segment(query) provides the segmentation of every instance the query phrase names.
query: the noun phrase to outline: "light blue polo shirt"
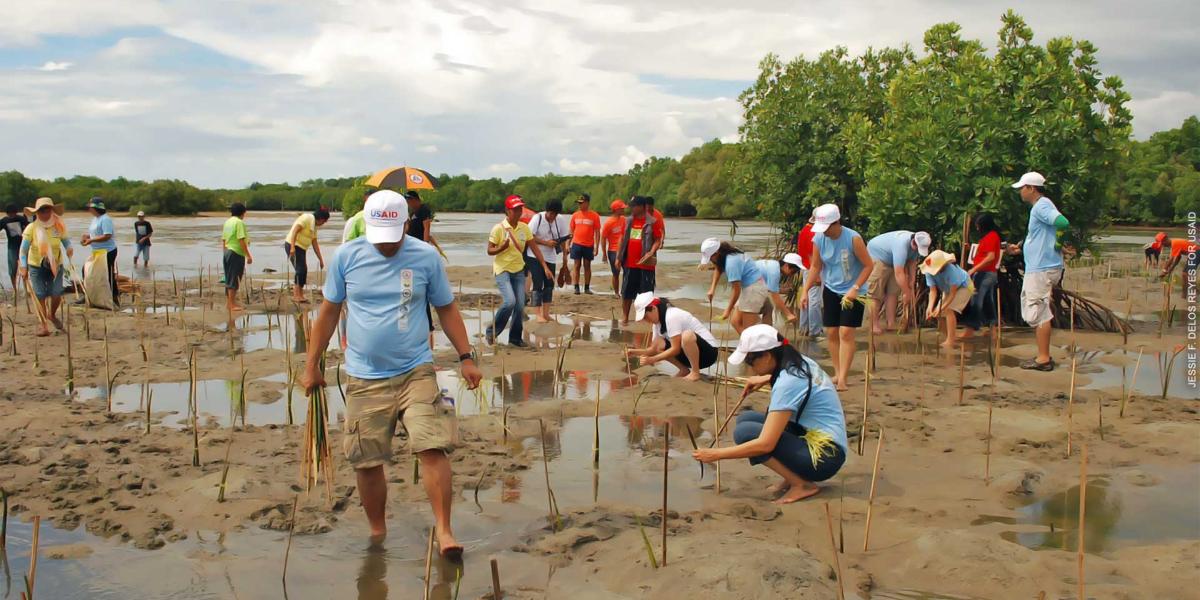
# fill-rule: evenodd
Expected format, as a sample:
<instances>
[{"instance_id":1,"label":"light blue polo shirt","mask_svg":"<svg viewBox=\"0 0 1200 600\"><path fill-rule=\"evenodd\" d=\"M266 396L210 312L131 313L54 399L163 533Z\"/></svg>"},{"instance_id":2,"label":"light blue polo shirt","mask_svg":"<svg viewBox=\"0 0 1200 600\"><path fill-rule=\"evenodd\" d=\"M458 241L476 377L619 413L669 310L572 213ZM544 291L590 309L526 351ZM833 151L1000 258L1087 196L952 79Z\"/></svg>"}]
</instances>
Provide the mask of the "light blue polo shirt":
<instances>
[{"instance_id":1,"label":"light blue polo shirt","mask_svg":"<svg viewBox=\"0 0 1200 600\"><path fill-rule=\"evenodd\" d=\"M103 235L114 235L115 231L113 221L107 213L93 218L88 229L89 236L96 237ZM117 249L117 245L115 236L102 242L98 242L90 244L90 248L94 250L102 250L109 251Z\"/></svg>"},{"instance_id":2,"label":"light blue polo shirt","mask_svg":"<svg viewBox=\"0 0 1200 600\"><path fill-rule=\"evenodd\" d=\"M763 276L754 260L742 252L741 254L731 254L726 257L725 270L725 275L730 283L736 282L740 283L743 288L750 286L762 279Z\"/></svg>"},{"instance_id":3,"label":"light blue polo shirt","mask_svg":"<svg viewBox=\"0 0 1200 600\"><path fill-rule=\"evenodd\" d=\"M898 268L904 266L907 262L918 260L919 255L916 249L912 247L913 232L902 230L898 230L881 234L871 239L867 244L868 251L872 258L885 264Z\"/></svg>"},{"instance_id":4,"label":"light blue polo shirt","mask_svg":"<svg viewBox=\"0 0 1200 600\"><path fill-rule=\"evenodd\" d=\"M779 293L782 275L779 261L771 259L762 259L755 262L765 282L768 291L774 293Z\"/></svg>"},{"instance_id":5,"label":"light blue polo shirt","mask_svg":"<svg viewBox=\"0 0 1200 600\"><path fill-rule=\"evenodd\" d=\"M832 381L824 371L813 361L805 356L812 378L812 396L798 420L795 415L804 400L808 387L808 380L794 374L788 370L784 369L772 385L768 412L785 410L793 413L792 419L807 429L817 429L830 435L833 439L845 452L849 453L844 414L841 403Z\"/></svg>"},{"instance_id":6,"label":"light blue polo shirt","mask_svg":"<svg viewBox=\"0 0 1200 600\"><path fill-rule=\"evenodd\" d=\"M1060 250L1055 249L1056 239L1056 230L1054 223L1061 214L1050 199L1042 197L1031 208L1027 234L1022 249L1024 257L1026 272L1039 272L1062 268L1064 264Z\"/></svg>"},{"instance_id":7,"label":"light blue polo shirt","mask_svg":"<svg viewBox=\"0 0 1200 600\"><path fill-rule=\"evenodd\" d=\"M966 271L956 264L948 263L935 275L925 274L926 285L931 288L936 286L939 291L947 294L952 286L956 286L962 288L968 288L971 282L970 278Z\"/></svg>"},{"instance_id":8,"label":"light blue polo shirt","mask_svg":"<svg viewBox=\"0 0 1200 600\"><path fill-rule=\"evenodd\" d=\"M430 330L425 310L426 301L436 308L449 305L454 299L450 283L437 250L431 245L407 235L400 251L390 258L383 255L364 236L342 244L336 251L323 291L324 297L331 302L344 303L347 309L347 328L346 373L364 379L380 379L398 376L434 360L428 341Z\"/></svg>"},{"instance_id":9,"label":"light blue polo shirt","mask_svg":"<svg viewBox=\"0 0 1200 600\"><path fill-rule=\"evenodd\" d=\"M814 245L822 260L821 280L824 286L840 296L848 293L865 267L860 261L854 251L853 240L862 237L855 231L843 225L841 235L836 239L827 237L825 233L819 233L814 236ZM864 282L859 288L859 294L866 294L868 284Z\"/></svg>"}]
</instances>

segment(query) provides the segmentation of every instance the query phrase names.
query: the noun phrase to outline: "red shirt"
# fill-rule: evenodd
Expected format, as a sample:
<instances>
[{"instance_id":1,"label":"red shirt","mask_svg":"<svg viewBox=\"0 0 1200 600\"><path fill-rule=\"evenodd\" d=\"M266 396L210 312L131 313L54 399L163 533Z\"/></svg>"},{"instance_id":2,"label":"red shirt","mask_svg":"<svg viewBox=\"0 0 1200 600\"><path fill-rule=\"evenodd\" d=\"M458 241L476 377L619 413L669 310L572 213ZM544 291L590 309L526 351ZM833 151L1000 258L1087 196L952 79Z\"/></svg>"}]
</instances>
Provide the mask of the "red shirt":
<instances>
[{"instance_id":1,"label":"red shirt","mask_svg":"<svg viewBox=\"0 0 1200 600\"><path fill-rule=\"evenodd\" d=\"M601 220L600 216L596 211L577 211L573 213L570 219L570 228L572 235L572 243L580 246L593 247L595 244L595 237L596 231L601 227Z\"/></svg>"},{"instance_id":2,"label":"red shirt","mask_svg":"<svg viewBox=\"0 0 1200 600\"><path fill-rule=\"evenodd\" d=\"M998 261L1000 254L1000 246L1001 242L999 234L994 231L988 233L982 238L978 244L975 255L976 261L981 260L989 254L993 255L986 264L979 266L976 272L996 272Z\"/></svg>"},{"instance_id":3,"label":"red shirt","mask_svg":"<svg viewBox=\"0 0 1200 600\"><path fill-rule=\"evenodd\" d=\"M1197 252L1197 244L1192 243L1185 239L1171 238L1170 258L1175 258L1185 253L1191 254Z\"/></svg>"},{"instance_id":4,"label":"red shirt","mask_svg":"<svg viewBox=\"0 0 1200 600\"><path fill-rule=\"evenodd\" d=\"M812 230L812 224L810 223L804 226L797 236L797 252L800 256L805 269L810 268L810 262L814 247L813 240L815 235Z\"/></svg>"},{"instance_id":5,"label":"red shirt","mask_svg":"<svg viewBox=\"0 0 1200 600\"><path fill-rule=\"evenodd\" d=\"M654 270L655 266L652 260L651 264L645 265L637 264L643 255L641 234L645 224L645 218L633 218L626 252L625 267L646 270ZM661 219L656 219L652 227L652 232L656 239L662 240L665 234L665 228Z\"/></svg>"}]
</instances>

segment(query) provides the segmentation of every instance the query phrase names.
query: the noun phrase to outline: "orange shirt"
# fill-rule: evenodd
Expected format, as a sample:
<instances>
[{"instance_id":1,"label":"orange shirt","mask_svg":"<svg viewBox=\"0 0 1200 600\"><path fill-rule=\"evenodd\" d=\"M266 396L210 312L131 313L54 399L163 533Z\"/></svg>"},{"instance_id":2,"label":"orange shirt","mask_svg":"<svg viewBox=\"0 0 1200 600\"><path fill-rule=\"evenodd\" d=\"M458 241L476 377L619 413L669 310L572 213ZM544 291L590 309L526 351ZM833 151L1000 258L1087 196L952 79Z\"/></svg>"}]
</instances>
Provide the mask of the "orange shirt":
<instances>
[{"instance_id":1,"label":"orange shirt","mask_svg":"<svg viewBox=\"0 0 1200 600\"><path fill-rule=\"evenodd\" d=\"M1189 253L1189 254L1197 252L1197 244L1184 239L1172 238L1171 240L1170 257L1173 259L1185 253Z\"/></svg>"},{"instance_id":2,"label":"orange shirt","mask_svg":"<svg viewBox=\"0 0 1200 600\"><path fill-rule=\"evenodd\" d=\"M602 236L607 242L607 247L608 251L615 252L619 250L625 229L626 221L624 216L613 215L607 218L604 223L602 230Z\"/></svg>"},{"instance_id":3,"label":"orange shirt","mask_svg":"<svg viewBox=\"0 0 1200 600\"><path fill-rule=\"evenodd\" d=\"M587 211L577 211L573 213L570 219L570 229L572 233L572 243L580 246L593 247L595 243L596 232L600 229L601 223L600 215L594 211L589 210Z\"/></svg>"}]
</instances>

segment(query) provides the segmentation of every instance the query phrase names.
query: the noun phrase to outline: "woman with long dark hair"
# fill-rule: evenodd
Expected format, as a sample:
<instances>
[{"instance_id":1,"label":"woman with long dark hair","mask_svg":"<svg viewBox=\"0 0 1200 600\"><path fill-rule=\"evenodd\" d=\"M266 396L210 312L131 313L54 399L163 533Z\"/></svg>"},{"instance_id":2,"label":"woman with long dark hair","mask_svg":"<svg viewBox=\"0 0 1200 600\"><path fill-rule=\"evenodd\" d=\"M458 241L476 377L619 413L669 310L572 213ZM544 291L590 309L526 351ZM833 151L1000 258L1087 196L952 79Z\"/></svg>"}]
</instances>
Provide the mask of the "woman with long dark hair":
<instances>
[{"instance_id":1,"label":"woman with long dark hair","mask_svg":"<svg viewBox=\"0 0 1200 600\"><path fill-rule=\"evenodd\" d=\"M842 407L832 381L814 361L804 356L770 325L760 324L748 328L741 334L737 348L729 358L730 364L746 364L754 374L747 382L745 393L749 393L767 384L771 384L770 403L766 412L746 411L739 415L733 435L737 445L723 448L705 448L694 451L693 458L708 463L723 460L748 458L751 464L763 464L781 476L783 481L772 490L783 493L774 503L789 504L817 494L821 489L814 483L829 479L838 472L846 460L848 444Z\"/></svg>"},{"instance_id":2,"label":"woman with long dark hair","mask_svg":"<svg viewBox=\"0 0 1200 600\"><path fill-rule=\"evenodd\" d=\"M995 324L997 320L996 290L998 283L997 269L1002 258L1001 245L1001 235L991 214L982 213L974 219L975 230L982 236L974 252L973 265L967 274L972 278L975 289L971 302L974 314L980 326L985 327Z\"/></svg>"},{"instance_id":3,"label":"woman with long dark hair","mask_svg":"<svg viewBox=\"0 0 1200 600\"><path fill-rule=\"evenodd\" d=\"M679 369L677 376L697 382L701 377L700 371L714 364L718 358L717 341L708 328L688 311L672 306L666 298L657 298L650 292L645 292L634 298L635 318L651 325L652 335L646 348L632 348L627 351L630 356L640 356L641 365L653 365L662 361L668 361Z\"/></svg>"},{"instance_id":4,"label":"woman with long dark hair","mask_svg":"<svg viewBox=\"0 0 1200 600\"><path fill-rule=\"evenodd\" d=\"M710 303L721 275L725 275L732 291L728 305L719 317L723 320L728 320L739 333L748 327L758 323L760 315L768 305L770 295L763 274L754 260L737 247L729 243L713 238L708 238L701 243L701 267L711 264L714 268L707 296Z\"/></svg>"}]
</instances>

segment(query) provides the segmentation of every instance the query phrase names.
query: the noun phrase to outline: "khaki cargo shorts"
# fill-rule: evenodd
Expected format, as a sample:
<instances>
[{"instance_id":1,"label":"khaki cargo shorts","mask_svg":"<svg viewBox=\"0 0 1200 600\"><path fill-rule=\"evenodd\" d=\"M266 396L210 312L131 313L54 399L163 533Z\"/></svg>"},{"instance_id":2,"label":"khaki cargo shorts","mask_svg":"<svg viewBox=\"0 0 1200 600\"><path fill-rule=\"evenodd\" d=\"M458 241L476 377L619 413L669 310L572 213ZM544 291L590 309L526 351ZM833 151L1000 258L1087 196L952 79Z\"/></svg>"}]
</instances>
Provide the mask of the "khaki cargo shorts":
<instances>
[{"instance_id":1,"label":"khaki cargo shorts","mask_svg":"<svg viewBox=\"0 0 1200 600\"><path fill-rule=\"evenodd\" d=\"M1050 270L1030 273L1025 272L1021 294L1021 311L1022 317L1030 327L1036 327L1053 319L1053 315L1051 307L1052 292L1053 288L1061 279L1063 270L1059 268Z\"/></svg>"},{"instance_id":2,"label":"khaki cargo shorts","mask_svg":"<svg viewBox=\"0 0 1200 600\"><path fill-rule=\"evenodd\" d=\"M969 285L968 287L957 291L953 300L947 307L954 312L961 315L967 307L974 293L973 285Z\"/></svg>"},{"instance_id":3,"label":"khaki cargo shorts","mask_svg":"<svg viewBox=\"0 0 1200 600\"><path fill-rule=\"evenodd\" d=\"M895 269L892 264L883 262L878 260L874 260L872 270L867 281L869 297L877 301L883 301L887 294L900 294L902 291L895 274Z\"/></svg>"},{"instance_id":4,"label":"khaki cargo shorts","mask_svg":"<svg viewBox=\"0 0 1200 600\"><path fill-rule=\"evenodd\" d=\"M738 300L736 304L736 309L741 312L759 314L763 311L765 305L769 300L769 293L763 280L760 280L747 287L743 286Z\"/></svg>"},{"instance_id":5,"label":"khaki cargo shorts","mask_svg":"<svg viewBox=\"0 0 1200 600\"><path fill-rule=\"evenodd\" d=\"M452 410L441 402L440 391L433 366L427 363L399 376L385 379L361 379L349 376L346 392L347 409L343 447L346 458L354 469L364 469L382 465L388 462L392 453L391 446L398 420L408 433L409 452L416 453L429 450L452 451L456 441L456 423Z\"/></svg>"}]
</instances>

